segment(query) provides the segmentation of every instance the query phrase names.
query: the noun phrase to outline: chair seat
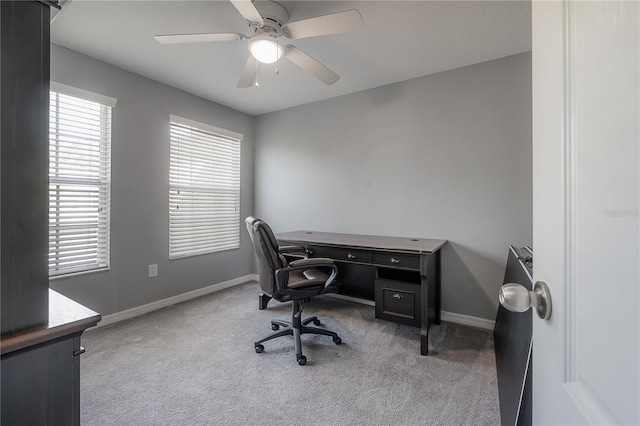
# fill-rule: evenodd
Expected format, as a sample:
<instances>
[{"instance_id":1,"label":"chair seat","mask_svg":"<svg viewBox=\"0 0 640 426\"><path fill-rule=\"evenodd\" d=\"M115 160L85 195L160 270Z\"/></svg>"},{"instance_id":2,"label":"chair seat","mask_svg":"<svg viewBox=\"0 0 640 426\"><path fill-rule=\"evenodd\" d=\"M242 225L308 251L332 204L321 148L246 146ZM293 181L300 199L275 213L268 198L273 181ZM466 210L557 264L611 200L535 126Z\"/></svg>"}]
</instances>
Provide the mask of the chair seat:
<instances>
[{"instance_id":1,"label":"chair seat","mask_svg":"<svg viewBox=\"0 0 640 426\"><path fill-rule=\"evenodd\" d=\"M312 268L305 270L301 273L297 271L293 271L289 273L289 279L287 287L292 289L309 290L318 290L318 295L328 293L338 293L338 283L336 280L330 285L325 288L325 283L329 276L329 275L318 269ZM289 298L283 299L288 300Z\"/></svg>"},{"instance_id":2,"label":"chair seat","mask_svg":"<svg viewBox=\"0 0 640 426\"><path fill-rule=\"evenodd\" d=\"M316 287L320 290L324 285L324 281L314 280L309 279L305 276L304 272L300 271L293 271L289 273L289 278L287 284L287 288L294 289L311 289Z\"/></svg>"},{"instance_id":3,"label":"chair seat","mask_svg":"<svg viewBox=\"0 0 640 426\"><path fill-rule=\"evenodd\" d=\"M319 269L315 268L311 268L311 269L304 270L303 274L306 279L311 280L317 280L326 281L329 277L329 275L323 271Z\"/></svg>"}]
</instances>

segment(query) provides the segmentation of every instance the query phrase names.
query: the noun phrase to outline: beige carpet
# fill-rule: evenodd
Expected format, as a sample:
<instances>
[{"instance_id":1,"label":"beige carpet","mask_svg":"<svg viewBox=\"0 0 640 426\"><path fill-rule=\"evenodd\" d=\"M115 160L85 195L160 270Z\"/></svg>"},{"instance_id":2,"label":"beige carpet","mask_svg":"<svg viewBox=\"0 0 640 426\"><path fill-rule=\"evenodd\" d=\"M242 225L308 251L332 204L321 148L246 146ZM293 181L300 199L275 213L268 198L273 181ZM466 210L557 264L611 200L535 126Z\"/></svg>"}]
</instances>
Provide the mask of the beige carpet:
<instances>
[{"instance_id":1,"label":"beige carpet","mask_svg":"<svg viewBox=\"0 0 640 426\"><path fill-rule=\"evenodd\" d=\"M257 283L247 283L130 320L86 332L82 342L86 350L81 362L81 420L83 425L451 425L500 425L500 419L492 332L444 322L430 330L430 356L419 355L419 329L375 319L373 307L322 296L306 304L303 316L318 315L325 327L338 333L345 343L336 346L329 337L303 335L303 352L309 361L304 367L296 364L292 337L283 337L265 343L265 353L254 353L253 340L270 332L270 319L290 317L290 305L271 301L267 310L257 310Z\"/></svg>"}]
</instances>

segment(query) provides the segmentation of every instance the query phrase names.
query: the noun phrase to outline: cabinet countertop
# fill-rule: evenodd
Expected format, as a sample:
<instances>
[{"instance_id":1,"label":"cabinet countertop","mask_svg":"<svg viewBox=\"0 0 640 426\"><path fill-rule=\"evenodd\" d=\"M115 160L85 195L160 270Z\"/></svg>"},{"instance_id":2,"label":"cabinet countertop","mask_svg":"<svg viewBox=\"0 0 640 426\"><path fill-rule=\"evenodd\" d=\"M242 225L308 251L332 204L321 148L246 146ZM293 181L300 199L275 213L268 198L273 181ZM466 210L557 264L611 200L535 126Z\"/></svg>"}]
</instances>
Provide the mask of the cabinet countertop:
<instances>
[{"instance_id":1,"label":"cabinet countertop","mask_svg":"<svg viewBox=\"0 0 640 426\"><path fill-rule=\"evenodd\" d=\"M48 324L9 335L3 335L0 342L1 352L2 355L30 346L52 340L56 338L83 331L87 328L96 324L101 320L101 316L97 313L49 288L49 317Z\"/></svg>"}]
</instances>

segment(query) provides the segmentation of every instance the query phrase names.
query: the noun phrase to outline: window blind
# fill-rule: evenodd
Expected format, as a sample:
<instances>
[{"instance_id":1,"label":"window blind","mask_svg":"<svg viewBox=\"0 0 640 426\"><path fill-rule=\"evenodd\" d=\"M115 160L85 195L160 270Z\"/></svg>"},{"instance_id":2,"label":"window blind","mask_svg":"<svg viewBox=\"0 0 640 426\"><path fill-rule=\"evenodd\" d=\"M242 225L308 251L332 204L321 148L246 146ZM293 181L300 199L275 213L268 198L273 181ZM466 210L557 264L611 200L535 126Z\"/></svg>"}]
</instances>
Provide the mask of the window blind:
<instances>
[{"instance_id":1,"label":"window blind","mask_svg":"<svg viewBox=\"0 0 640 426\"><path fill-rule=\"evenodd\" d=\"M53 90L50 93L49 187L49 275L53 276L108 268L110 256L110 187L111 161L110 156L111 134L111 111L116 101L111 105L80 98ZM51 84L53 89L63 86ZM95 95L102 99L109 99Z\"/></svg>"},{"instance_id":2,"label":"window blind","mask_svg":"<svg viewBox=\"0 0 640 426\"><path fill-rule=\"evenodd\" d=\"M173 259L238 248L240 237L240 148L242 136L231 132L171 115L170 130L169 258Z\"/></svg>"}]
</instances>

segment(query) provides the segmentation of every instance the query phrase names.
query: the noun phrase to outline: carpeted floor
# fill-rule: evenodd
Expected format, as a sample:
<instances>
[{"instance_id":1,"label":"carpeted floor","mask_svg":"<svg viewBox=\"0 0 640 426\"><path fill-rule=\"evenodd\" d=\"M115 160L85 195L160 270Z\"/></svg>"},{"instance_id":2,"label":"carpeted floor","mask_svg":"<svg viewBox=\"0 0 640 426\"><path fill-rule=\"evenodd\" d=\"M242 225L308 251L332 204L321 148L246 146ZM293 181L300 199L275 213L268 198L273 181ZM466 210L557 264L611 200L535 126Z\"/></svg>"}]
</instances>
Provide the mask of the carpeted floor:
<instances>
[{"instance_id":1,"label":"carpeted floor","mask_svg":"<svg viewBox=\"0 0 640 426\"><path fill-rule=\"evenodd\" d=\"M270 319L290 317L290 305L271 301L267 310L257 310L257 283L247 283L126 321L85 332L82 343L87 352L81 357L81 421L83 425L471 425L500 425L493 337L491 332L444 322L430 329L430 356L419 355L419 329L375 319L373 307L322 296L306 304L303 317L317 314L325 327L338 333L345 343L336 346L327 336L303 335L303 351L309 362L304 366L297 365L291 336L265 342L265 353L254 353L253 341L271 331Z\"/></svg>"}]
</instances>

